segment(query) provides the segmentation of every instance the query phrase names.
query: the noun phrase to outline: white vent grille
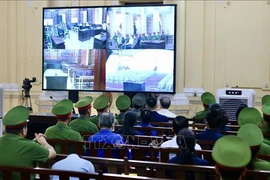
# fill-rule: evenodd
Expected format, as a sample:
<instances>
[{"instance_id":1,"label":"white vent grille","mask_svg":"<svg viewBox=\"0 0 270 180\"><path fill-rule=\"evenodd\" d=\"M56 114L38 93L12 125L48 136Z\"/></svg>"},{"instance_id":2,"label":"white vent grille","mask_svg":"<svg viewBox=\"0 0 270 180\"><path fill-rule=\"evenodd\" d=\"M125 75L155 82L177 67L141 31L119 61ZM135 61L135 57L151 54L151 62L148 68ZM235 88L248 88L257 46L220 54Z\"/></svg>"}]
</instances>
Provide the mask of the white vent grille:
<instances>
[{"instance_id":1,"label":"white vent grille","mask_svg":"<svg viewBox=\"0 0 270 180\"><path fill-rule=\"evenodd\" d=\"M237 110L239 106L239 105L244 104L248 105L247 104L247 99L239 100L241 99L220 99L219 103L222 108L226 110L226 111L228 118L232 120L236 120L235 115Z\"/></svg>"},{"instance_id":2,"label":"white vent grille","mask_svg":"<svg viewBox=\"0 0 270 180\"><path fill-rule=\"evenodd\" d=\"M245 104L249 107L254 107L255 103L255 91L251 89L218 89L216 93L216 97L217 101L224 110L226 110L228 118L232 120L236 120L235 114L240 104Z\"/></svg>"}]
</instances>

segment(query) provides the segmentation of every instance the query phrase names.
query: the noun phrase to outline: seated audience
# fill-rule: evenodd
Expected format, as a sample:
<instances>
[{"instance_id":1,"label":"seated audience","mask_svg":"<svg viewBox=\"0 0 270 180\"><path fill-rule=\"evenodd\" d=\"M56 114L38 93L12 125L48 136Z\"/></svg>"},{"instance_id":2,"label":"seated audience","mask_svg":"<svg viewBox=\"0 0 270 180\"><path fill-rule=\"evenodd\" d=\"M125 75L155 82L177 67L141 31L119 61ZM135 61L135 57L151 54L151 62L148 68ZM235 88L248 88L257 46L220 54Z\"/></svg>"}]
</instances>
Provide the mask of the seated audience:
<instances>
[{"instance_id":1,"label":"seated audience","mask_svg":"<svg viewBox=\"0 0 270 180\"><path fill-rule=\"evenodd\" d=\"M175 114L168 110L171 104L171 101L169 97L165 96L164 96L160 98L160 110L156 111L160 114L165 116L170 119L171 118L175 118L176 116Z\"/></svg>"},{"instance_id":2,"label":"seated audience","mask_svg":"<svg viewBox=\"0 0 270 180\"><path fill-rule=\"evenodd\" d=\"M245 177L246 170L246 166L249 162L251 158L251 153L250 149L248 145L245 141L238 137L233 135L228 135L219 139L215 144L213 148L212 155L213 158L216 163L215 168L216 172L219 176L221 180L241 180L244 175Z\"/></svg>"},{"instance_id":3,"label":"seated audience","mask_svg":"<svg viewBox=\"0 0 270 180\"><path fill-rule=\"evenodd\" d=\"M219 110L212 110L207 113L206 118L206 127L205 132L201 132L196 135L196 139L200 140L204 140L215 141L222 137L223 137L223 133L222 135L218 130L221 124L223 116L222 110L218 109Z\"/></svg>"},{"instance_id":4,"label":"seated audience","mask_svg":"<svg viewBox=\"0 0 270 180\"><path fill-rule=\"evenodd\" d=\"M88 142L102 143L107 144L125 144L125 141L121 135L114 133L113 134L114 129L114 125L115 119L113 114L111 113L103 112L99 117L99 123L100 132L97 133L93 135L88 138ZM98 157L104 157L104 151L101 147L98 151ZM119 155L117 149L113 152L113 158L119 158ZM89 155L91 150L92 149L87 149L86 151L86 155Z\"/></svg>"},{"instance_id":5,"label":"seated audience","mask_svg":"<svg viewBox=\"0 0 270 180\"><path fill-rule=\"evenodd\" d=\"M123 128L115 132L118 134L121 134L124 139L126 143L131 144L135 144L135 142L132 137L132 136L137 135L141 135L141 133L135 130L134 127L134 126L137 121L137 117L135 113L131 112L126 112L124 117Z\"/></svg>"},{"instance_id":6,"label":"seated audience","mask_svg":"<svg viewBox=\"0 0 270 180\"><path fill-rule=\"evenodd\" d=\"M117 108L120 112L119 114L115 116L116 121L120 124L122 124L124 119L124 115L126 111L127 112L129 109L131 105L131 101L129 97L126 95L120 95L116 100L115 104ZM116 124L117 126L117 123Z\"/></svg>"},{"instance_id":7,"label":"seated audience","mask_svg":"<svg viewBox=\"0 0 270 180\"><path fill-rule=\"evenodd\" d=\"M109 97L104 94L103 94L96 98L96 99L93 104L93 108L96 109L97 113L97 115L90 118L90 121L94 123L97 127L98 126L99 118L100 114L104 112L106 112L110 105L109 101Z\"/></svg>"},{"instance_id":8,"label":"seated audience","mask_svg":"<svg viewBox=\"0 0 270 180\"><path fill-rule=\"evenodd\" d=\"M177 135L181 129L186 128L188 128L189 124L188 125L188 120L183 116L177 116L174 120L173 118L172 131L173 131L175 135L174 135L173 139L163 142L160 147L163 148L177 148L179 147L176 140L177 140ZM195 150L202 150L200 146L196 142L195 145ZM169 158L171 159L177 155L170 153Z\"/></svg>"},{"instance_id":9,"label":"seated audience","mask_svg":"<svg viewBox=\"0 0 270 180\"><path fill-rule=\"evenodd\" d=\"M152 114L150 110L148 109L143 109L140 114L141 119L142 123L141 123L136 126L145 127L153 127L150 123L152 119ZM149 135L153 136L157 136L157 132L155 130L151 130L151 134ZM148 135L147 133L142 130L140 131L139 132L143 135Z\"/></svg>"},{"instance_id":10,"label":"seated audience","mask_svg":"<svg viewBox=\"0 0 270 180\"><path fill-rule=\"evenodd\" d=\"M253 124L246 124L242 126L241 126L237 134L237 136L245 141L249 146L251 150L252 156L252 157L247 167L248 169L261 170L265 170L269 171L270 169L270 162L263 160L261 160L256 157L259 151L260 147L263 142L264 138L262 133L259 127Z\"/></svg>"},{"instance_id":11,"label":"seated audience","mask_svg":"<svg viewBox=\"0 0 270 180\"><path fill-rule=\"evenodd\" d=\"M159 114L156 110L158 106L157 103L157 99L154 97L148 97L146 100L146 107L150 109L152 114L152 118L151 122L168 122L168 118L166 116Z\"/></svg>"},{"instance_id":12,"label":"seated audience","mask_svg":"<svg viewBox=\"0 0 270 180\"><path fill-rule=\"evenodd\" d=\"M76 154L71 154L66 157L66 158L59 161L54 164L53 163L52 169L59 170L63 170L74 171L91 173L95 173L95 169L93 165L90 161L81 158ZM59 177L54 175L51 178L51 180L59 180ZM72 177L70 177L69 180L78 180L78 178Z\"/></svg>"},{"instance_id":13,"label":"seated audience","mask_svg":"<svg viewBox=\"0 0 270 180\"><path fill-rule=\"evenodd\" d=\"M137 95L136 93L132 99L132 105L133 107L131 111L135 113L137 116L137 120L140 120L140 117L141 109L145 106L146 102L146 97L145 95L141 93L137 93Z\"/></svg>"},{"instance_id":14,"label":"seated audience","mask_svg":"<svg viewBox=\"0 0 270 180\"><path fill-rule=\"evenodd\" d=\"M226 111L223 109L221 107L218 103L213 103L215 104L211 104L209 107L209 109L210 111L215 109L218 110L216 109L221 109L223 116L221 124L219 129L217 129L221 132L227 131L231 131L231 129L227 127L226 126L228 122L229 119L228 119Z\"/></svg>"},{"instance_id":15,"label":"seated audience","mask_svg":"<svg viewBox=\"0 0 270 180\"><path fill-rule=\"evenodd\" d=\"M263 106L265 103L269 103L270 101L270 95L264 95L261 100Z\"/></svg>"},{"instance_id":16,"label":"seated audience","mask_svg":"<svg viewBox=\"0 0 270 180\"><path fill-rule=\"evenodd\" d=\"M259 127L260 129L262 126L262 117L260 112L255 108L251 107L246 107L248 108L245 108L240 112L238 117L238 121L237 121L240 128L244 125L247 124L253 124ZM264 142L260 145L259 154L268 155L270 154L270 146ZM263 112L267 113L265 110L268 108L264 109L263 108ZM268 106L266 105L262 106L264 107Z\"/></svg>"},{"instance_id":17,"label":"seated audience","mask_svg":"<svg viewBox=\"0 0 270 180\"><path fill-rule=\"evenodd\" d=\"M196 113L195 117L193 118L198 119L204 120L206 117L206 115L209 111L209 105L214 103L216 102L215 98L213 94L209 92L206 92L201 95L201 100L203 104L204 110Z\"/></svg>"},{"instance_id":18,"label":"seated audience","mask_svg":"<svg viewBox=\"0 0 270 180\"><path fill-rule=\"evenodd\" d=\"M53 107L52 112L56 117L57 118L57 122L56 125L49 127L46 129L45 134L48 139L61 139L66 140L83 141L82 137L79 132L76 131L70 128L68 125L71 119L71 112L73 108L73 102L67 99L64 99L60 101ZM60 146L56 146L55 148L57 153L60 153ZM75 152L75 151L74 147L70 147L69 151L70 153Z\"/></svg>"},{"instance_id":19,"label":"seated audience","mask_svg":"<svg viewBox=\"0 0 270 180\"><path fill-rule=\"evenodd\" d=\"M29 111L26 107L20 106L16 106L7 112L3 119L3 123L6 127L6 134L0 138L0 165L13 166L31 167L35 167L35 162L45 163L49 159L53 159L56 155L54 148L48 144L45 138L45 135L41 134L35 134L35 141L29 140L25 138L27 134L28 129L27 124L29 116ZM12 173L12 179L20 179L20 173ZM30 178L34 180L34 175ZM1 174L0 172L0 179L2 179Z\"/></svg>"},{"instance_id":20,"label":"seated audience","mask_svg":"<svg viewBox=\"0 0 270 180\"><path fill-rule=\"evenodd\" d=\"M98 127L93 123L89 120L89 118L91 114L91 104L93 100L94 99L90 96L87 96L78 101L75 105L78 109L80 116L79 118L72 120L69 124L70 127L74 130L80 132L85 132L94 133L98 132Z\"/></svg>"},{"instance_id":21,"label":"seated audience","mask_svg":"<svg viewBox=\"0 0 270 180\"><path fill-rule=\"evenodd\" d=\"M195 135L192 131L187 128L183 128L185 129L181 129L177 134L177 138L176 140L177 144L181 151L181 153L175 157L169 160L168 163L171 163L187 165L194 165L209 166L210 164L205 160L201 159L194 153L195 149ZM185 179L190 180L195 179L195 176L194 172L187 172L186 175ZM166 175L168 179L169 178L174 178L174 176L173 172L167 171Z\"/></svg>"},{"instance_id":22,"label":"seated audience","mask_svg":"<svg viewBox=\"0 0 270 180\"><path fill-rule=\"evenodd\" d=\"M263 120L262 131L263 133L268 134L270 133L270 103L264 103L262 107L263 118L264 122ZM265 139L264 142L269 145L270 145L270 141L269 139Z\"/></svg>"}]
</instances>

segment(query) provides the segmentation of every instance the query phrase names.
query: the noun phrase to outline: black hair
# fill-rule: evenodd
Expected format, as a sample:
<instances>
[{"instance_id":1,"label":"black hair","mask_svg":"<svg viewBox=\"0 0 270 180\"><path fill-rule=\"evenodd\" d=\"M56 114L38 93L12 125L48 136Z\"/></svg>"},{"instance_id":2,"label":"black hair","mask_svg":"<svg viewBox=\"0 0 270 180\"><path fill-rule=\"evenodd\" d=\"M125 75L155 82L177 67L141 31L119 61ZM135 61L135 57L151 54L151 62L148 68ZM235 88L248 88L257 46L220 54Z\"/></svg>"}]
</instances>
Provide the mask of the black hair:
<instances>
[{"instance_id":1,"label":"black hair","mask_svg":"<svg viewBox=\"0 0 270 180\"><path fill-rule=\"evenodd\" d=\"M98 113L102 113L106 110L104 109L107 109L107 105L105 108L101 109L96 109Z\"/></svg>"},{"instance_id":2,"label":"black hair","mask_svg":"<svg viewBox=\"0 0 270 180\"><path fill-rule=\"evenodd\" d=\"M187 164L194 165L193 154L195 150L195 135L192 131L187 128L183 128L185 129L181 129L177 134L177 144L181 150L183 155L183 160L179 163L182 164Z\"/></svg>"},{"instance_id":3,"label":"black hair","mask_svg":"<svg viewBox=\"0 0 270 180\"><path fill-rule=\"evenodd\" d=\"M188 123L188 119L187 121L186 117L182 116L178 116L173 119L173 123L172 127L175 134L177 134L180 130L184 128L188 128L189 124Z\"/></svg>"},{"instance_id":4,"label":"black hair","mask_svg":"<svg viewBox=\"0 0 270 180\"><path fill-rule=\"evenodd\" d=\"M160 105L164 108L168 109L170 107L171 103L171 101L169 97L165 96L163 96L160 100Z\"/></svg>"},{"instance_id":5,"label":"black hair","mask_svg":"<svg viewBox=\"0 0 270 180\"><path fill-rule=\"evenodd\" d=\"M86 114L87 110L86 109L84 110L78 110L80 115L84 115L83 116Z\"/></svg>"},{"instance_id":6,"label":"black hair","mask_svg":"<svg viewBox=\"0 0 270 180\"><path fill-rule=\"evenodd\" d=\"M222 118L220 127L222 128L226 126L228 122L229 119L225 110L223 109L219 109L221 110Z\"/></svg>"},{"instance_id":7,"label":"black hair","mask_svg":"<svg viewBox=\"0 0 270 180\"><path fill-rule=\"evenodd\" d=\"M142 110L140 114L141 119L143 123L150 123L150 122L152 119L152 113L148 108L147 110L146 108Z\"/></svg>"},{"instance_id":8,"label":"black hair","mask_svg":"<svg viewBox=\"0 0 270 180\"><path fill-rule=\"evenodd\" d=\"M256 147L251 149L252 157L248 165L247 164L247 168L253 170L255 168L253 163L254 157L255 159L259 151L260 147L260 146Z\"/></svg>"},{"instance_id":9,"label":"black hair","mask_svg":"<svg viewBox=\"0 0 270 180\"><path fill-rule=\"evenodd\" d=\"M209 128L214 129L216 129L220 127L222 123L223 119L223 115L224 117L222 110L220 109L216 109L209 111L206 115L206 120L208 124Z\"/></svg>"},{"instance_id":10,"label":"black hair","mask_svg":"<svg viewBox=\"0 0 270 180\"><path fill-rule=\"evenodd\" d=\"M209 110L220 109L221 109L221 107L218 103L214 103L209 105Z\"/></svg>"},{"instance_id":11,"label":"black hair","mask_svg":"<svg viewBox=\"0 0 270 180\"><path fill-rule=\"evenodd\" d=\"M137 116L134 112L128 111L130 112L126 112L124 116L123 126L123 130L122 135L134 135L135 131L134 126L137 120Z\"/></svg>"},{"instance_id":12,"label":"black hair","mask_svg":"<svg viewBox=\"0 0 270 180\"><path fill-rule=\"evenodd\" d=\"M21 133L24 127L25 129L27 126L27 122L25 125L19 128L7 128L6 126L6 133L16 134L17 135Z\"/></svg>"},{"instance_id":13,"label":"black hair","mask_svg":"<svg viewBox=\"0 0 270 180\"><path fill-rule=\"evenodd\" d=\"M135 109L139 109L143 107L144 106L139 106L133 103L133 108Z\"/></svg>"},{"instance_id":14,"label":"black hair","mask_svg":"<svg viewBox=\"0 0 270 180\"><path fill-rule=\"evenodd\" d=\"M237 120L240 113L244 108L249 107L245 104L240 104L235 114L235 117Z\"/></svg>"},{"instance_id":15,"label":"black hair","mask_svg":"<svg viewBox=\"0 0 270 180\"><path fill-rule=\"evenodd\" d=\"M149 97L146 99L146 103L150 108L154 108L157 104L157 99L154 97Z\"/></svg>"},{"instance_id":16,"label":"black hair","mask_svg":"<svg viewBox=\"0 0 270 180\"><path fill-rule=\"evenodd\" d=\"M219 168L219 172L222 179L223 180L238 180L242 174L242 171L244 170L234 171L229 171Z\"/></svg>"}]
</instances>

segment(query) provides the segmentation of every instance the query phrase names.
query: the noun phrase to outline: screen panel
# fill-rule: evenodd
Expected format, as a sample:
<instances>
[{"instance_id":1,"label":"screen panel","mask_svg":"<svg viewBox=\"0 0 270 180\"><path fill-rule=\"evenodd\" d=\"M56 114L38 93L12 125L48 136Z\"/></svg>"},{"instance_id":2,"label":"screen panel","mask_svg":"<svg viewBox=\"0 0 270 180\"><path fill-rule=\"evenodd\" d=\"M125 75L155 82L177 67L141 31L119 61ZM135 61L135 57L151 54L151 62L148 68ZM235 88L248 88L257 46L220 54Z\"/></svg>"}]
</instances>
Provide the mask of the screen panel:
<instances>
[{"instance_id":1,"label":"screen panel","mask_svg":"<svg viewBox=\"0 0 270 180\"><path fill-rule=\"evenodd\" d=\"M134 6L92 7L44 8L43 13L43 90L76 90L80 91L139 92L175 93L175 73L176 53L175 48L176 16L176 5L152 5L150 6Z\"/></svg>"}]
</instances>

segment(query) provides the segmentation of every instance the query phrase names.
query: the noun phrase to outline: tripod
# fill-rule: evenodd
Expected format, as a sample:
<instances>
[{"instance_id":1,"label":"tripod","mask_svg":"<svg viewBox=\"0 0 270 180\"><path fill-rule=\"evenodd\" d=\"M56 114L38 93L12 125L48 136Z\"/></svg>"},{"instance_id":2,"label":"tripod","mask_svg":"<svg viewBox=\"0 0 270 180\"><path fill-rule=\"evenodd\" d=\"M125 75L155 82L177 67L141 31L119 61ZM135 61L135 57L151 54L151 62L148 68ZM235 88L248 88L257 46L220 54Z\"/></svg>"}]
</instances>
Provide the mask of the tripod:
<instances>
[{"instance_id":1,"label":"tripod","mask_svg":"<svg viewBox=\"0 0 270 180\"><path fill-rule=\"evenodd\" d=\"M29 92L30 91L24 90L22 92L23 94L24 91L25 95L22 94L22 102L22 106L25 106L28 110L29 108L29 112L32 113L33 111L32 107L31 98Z\"/></svg>"}]
</instances>

